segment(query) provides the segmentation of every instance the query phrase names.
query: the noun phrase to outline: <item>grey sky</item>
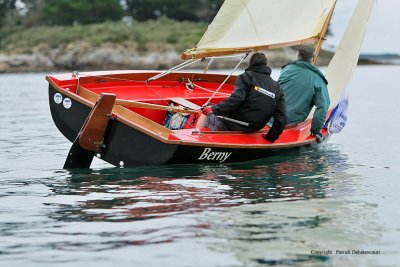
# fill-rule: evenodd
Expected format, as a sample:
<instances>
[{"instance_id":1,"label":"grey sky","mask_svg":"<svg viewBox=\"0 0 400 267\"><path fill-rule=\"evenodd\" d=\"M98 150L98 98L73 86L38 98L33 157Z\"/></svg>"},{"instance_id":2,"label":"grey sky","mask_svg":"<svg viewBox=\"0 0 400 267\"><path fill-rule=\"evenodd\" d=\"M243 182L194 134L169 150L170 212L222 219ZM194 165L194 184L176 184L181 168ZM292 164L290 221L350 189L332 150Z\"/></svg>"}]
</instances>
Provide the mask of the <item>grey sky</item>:
<instances>
[{"instance_id":1,"label":"grey sky","mask_svg":"<svg viewBox=\"0 0 400 267\"><path fill-rule=\"evenodd\" d=\"M373 13L371 17L362 49L362 53L395 53L400 54L400 0L375 0L376 2ZM334 36L330 36L325 43L325 47L334 47L338 44L356 5L357 1L355 0L338 0L337 6L331 23L332 31Z\"/></svg>"}]
</instances>

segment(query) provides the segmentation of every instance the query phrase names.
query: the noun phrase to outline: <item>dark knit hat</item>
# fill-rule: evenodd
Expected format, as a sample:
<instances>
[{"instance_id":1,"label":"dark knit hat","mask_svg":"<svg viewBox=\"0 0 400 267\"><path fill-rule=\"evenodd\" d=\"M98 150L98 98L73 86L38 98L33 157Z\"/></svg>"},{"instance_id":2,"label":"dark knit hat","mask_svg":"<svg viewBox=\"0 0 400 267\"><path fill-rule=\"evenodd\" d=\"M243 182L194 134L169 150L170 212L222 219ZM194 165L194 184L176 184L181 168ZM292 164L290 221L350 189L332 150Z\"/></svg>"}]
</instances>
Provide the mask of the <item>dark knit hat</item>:
<instances>
[{"instance_id":1,"label":"dark knit hat","mask_svg":"<svg viewBox=\"0 0 400 267\"><path fill-rule=\"evenodd\" d=\"M250 59L249 64L251 66L263 65L267 65L267 59L264 53L257 52L253 54Z\"/></svg>"},{"instance_id":2,"label":"dark knit hat","mask_svg":"<svg viewBox=\"0 0 400 267\"><path fill-rule=\"evenodd\" d=\"M298 52L301 58L307 60L311 60L314 55L315 51L315 48L313 44L303 44L298 47Z\"/></svg>"}]
</instances>

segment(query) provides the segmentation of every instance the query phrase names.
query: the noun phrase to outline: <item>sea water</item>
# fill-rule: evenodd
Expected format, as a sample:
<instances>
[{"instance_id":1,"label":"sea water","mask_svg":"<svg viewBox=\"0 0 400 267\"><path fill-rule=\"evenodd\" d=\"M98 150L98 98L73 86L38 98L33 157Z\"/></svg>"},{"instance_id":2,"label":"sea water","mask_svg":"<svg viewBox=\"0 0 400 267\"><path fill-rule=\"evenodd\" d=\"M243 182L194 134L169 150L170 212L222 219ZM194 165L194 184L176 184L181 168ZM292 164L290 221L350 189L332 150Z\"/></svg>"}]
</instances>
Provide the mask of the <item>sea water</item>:
<instances>
[{"instance_id":1,"label":"sea water","mask_svg":"<svg viewBox=\"0 0 400 267\"><path fill-rule=\"evenodd\" d=\"M71 144L58 131L52 121L48 105L47 83L44 79L45 74L4 74L0 76L0 266L248 266L398 266L400 259L400 192L400 144L399 140L400 84L400 66L359 66L349 86L350 107L347 125L342 133L332 136L327 144L317 149L305 150L289 155L247 163L197 166L193 165L126 168L115 168L96 158L91 169L71 171L61 169Z\"/></svg>"}]
</instances>

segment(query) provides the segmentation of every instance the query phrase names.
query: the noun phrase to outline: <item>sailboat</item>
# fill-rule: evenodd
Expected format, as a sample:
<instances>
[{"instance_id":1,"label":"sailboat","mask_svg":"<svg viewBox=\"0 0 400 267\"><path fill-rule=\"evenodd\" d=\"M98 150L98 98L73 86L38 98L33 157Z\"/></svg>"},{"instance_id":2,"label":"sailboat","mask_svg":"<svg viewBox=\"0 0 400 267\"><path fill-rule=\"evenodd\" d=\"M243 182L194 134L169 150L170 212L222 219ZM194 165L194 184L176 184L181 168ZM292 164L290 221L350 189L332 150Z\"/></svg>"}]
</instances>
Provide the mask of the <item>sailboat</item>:
<instances>
[{"instance_id":1,"label":"sailboat","mask_svg":"<svg viewBox=\"0 0 400 267\"><path fill-rule=\"evenodd\" d=\"M313 43L318 54L325 39L329 23L336 5L336 0L226 0L199 42L194 48L186 50L182 55L183 63L167 71L111 71L59 74L45 76L49 84L49 103L53 121L62 134L73 143L65 162L64 168L89 168L94 156L114 165L128 167L140 165L228 163L254 160L280 154L306 146L317 144L317 140L310 134L311 118L285 129L277 141L271 143L261 136L270 129L267 125L260 131L253 133L234 131L207 131L196 127L200 107L207 103L218 103L228 97L233 91L236 78L234 73L249 53L253 52L290 47L307 43ZM357 63L364 35L374 2L374 0L359 0L351 20L340 44L326 71L331 102L326 127L322 132L324 137L329 137L331 127L343 126L346 86ZM207 73L214 60L225 57L237 57L239 62L235 68L228 74ZM203 72L186 71L182 69L202 60L206 64Z\"/></svg>"}]
</instances>

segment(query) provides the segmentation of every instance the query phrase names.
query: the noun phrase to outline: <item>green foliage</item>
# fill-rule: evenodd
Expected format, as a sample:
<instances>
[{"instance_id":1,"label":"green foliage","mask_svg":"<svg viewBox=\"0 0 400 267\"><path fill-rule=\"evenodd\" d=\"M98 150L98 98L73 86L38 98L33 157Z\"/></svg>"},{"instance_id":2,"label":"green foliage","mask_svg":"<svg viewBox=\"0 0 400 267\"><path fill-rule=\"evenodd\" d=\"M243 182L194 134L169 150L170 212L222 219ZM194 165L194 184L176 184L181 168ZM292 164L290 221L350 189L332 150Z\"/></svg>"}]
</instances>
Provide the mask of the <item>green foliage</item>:
<instances>
[{"instance_id":1,"label":"green foliage","mask_svg":"<svg viewBox=\"0 0 400 267\"><path fill-rule=\"evenodd\" d=\"M19 25L23 28L41 25L59 25L88 24L109 21L118 21L125 15L129 16L138 21L155 20L165 17L180 21L210 22L215 15L222 4L224 0L82 0L78 1L70 0L0 0L0 29L4 23L3 18L8 14L12 14L13 20L15 21L10 24ZM16 10L16 5L17 1L21 3L22 10Z\"/></svg>"},{"instance_id":2,"label":"green foliage","mask_svg":"<svg viewBox=\"0 0 400 267\"><path fill-rule=\"evenodd\" d=\"M5 27L6 23L8 26L10 19L10 17L12 17L16 11L16 5L15 7L16 1L17 0L0 0L0 41L1 39L2 32L1 29Z\"/></svg>"},{"instance_id":3,"label":"green foliage","mask_svg":"<svg viewBox=\"0 0 400 267\"><path fill-rule=\"evenodd\" d=\"M154 21L136 22L129 24L122 22L108 22L86 25L64 26L42 26L30 28L24 30L16 31L4 38L0 45L0 53L19 53L48 52L49 49L64 47L73 44L83 45L89 49L92 47L111 46L115 46L122 45L138 51L153 51L158 52L167 49L173 49L177 51L182 51L195 45L201 37L206 29L206 23L179 22L163 18L158 21Z\"/></svg>"},{"instance_id":4,"label":"green foliage","mask_svg":"<svg viewBox=\"0 0 400 267\"><path fill-rule=\"evenodd\" d=\"M15 8L15 6L16 0L0 0L0 19L2 19L10 10L14 10Z\"/></svg>"},{"instance_id":5,"label":"green foliage","mask_svg":"<svg viewBox=\"0 0 400 267\"><path fill-rule=\"evenodd\" d=\"M157 19L163 16L180 21L195 21L210 22L215 15L222 4L224 0L126 0L127 9L128 15L130 15L136 20L142 21L150 19Z\"/></svg>"},{"instance_id":6,"label":"green foliage","mask_svg":"<svg viewBox=\"0 0 400 267\"><path fill-rule=\"evenodd\" d=\"M171 44L176 44L179 40L179 34L176 32L171 32L167 37L166 41Z\"/></svg>"},{"instance_id":7,"label":"green foliage","mask_svg":"<svg viewBox=\"0 0 400 267\"><path fill-rule=\"evenodd\" d=\"M87 24L105 21L109 20L113 21L120 20L124 13L119 0L98 0L94 1L88 0L73 1L69 0L46 0L43 9L43 19L46 24L55 25L71 25L75 23L82 24Z\"/></svg>"},{"instance_id":8,"label":"green foliage","mask_svg":"<svg viewBox=\"0 0 400 267\"><path fill-rule=\"evenodd\" d=\"M14 22L11 18L16 10L16 5L15 7L16 0L0 0L0 45L2 41L2 40L7 37L7 36L11 30L10 28L12 27Z\"/></svg>"}]
</instances>

